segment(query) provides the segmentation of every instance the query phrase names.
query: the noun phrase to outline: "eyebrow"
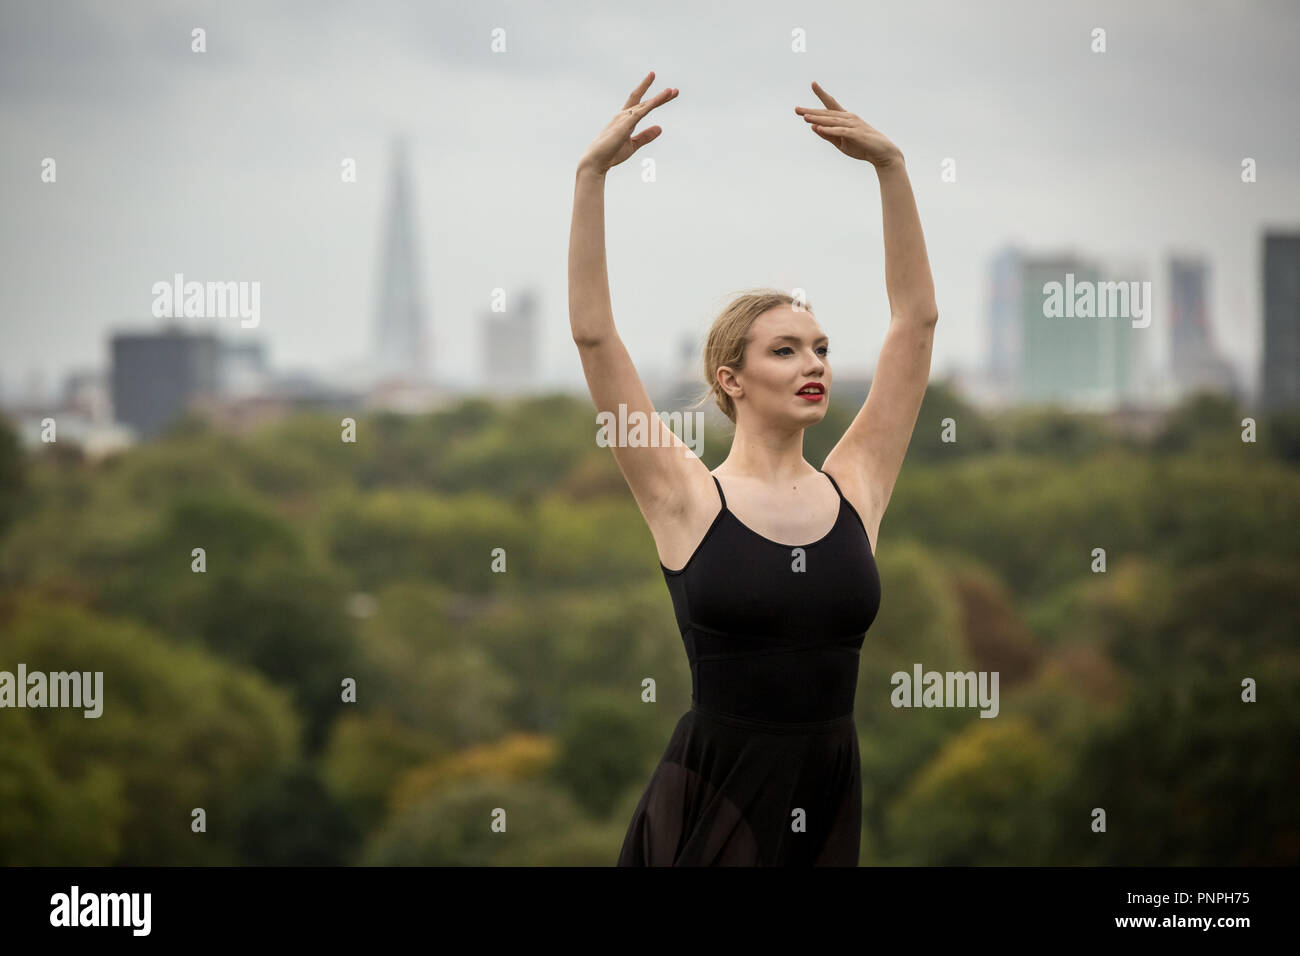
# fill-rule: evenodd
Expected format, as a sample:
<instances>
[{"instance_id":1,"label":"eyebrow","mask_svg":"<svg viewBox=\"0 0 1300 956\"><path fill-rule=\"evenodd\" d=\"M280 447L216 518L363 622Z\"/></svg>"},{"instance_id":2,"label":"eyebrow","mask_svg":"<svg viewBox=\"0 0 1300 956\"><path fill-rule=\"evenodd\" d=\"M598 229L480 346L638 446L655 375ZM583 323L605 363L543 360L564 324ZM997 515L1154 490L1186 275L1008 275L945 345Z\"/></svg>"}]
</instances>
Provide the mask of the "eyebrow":
<instances>
[{"instance_id":1,"label":"eyebrow","mask_svg":"<svg viewBox=\"0 0 1300 956\"><path fill-rule=\"evenodd\" d=\"M797 343L803 341L800 337L792 335L781 335L773 337L772 341L789 341ZM827 336L823 335L813 340L815 342L828 342L829 340Z\"/></svg>"}]
</instances>

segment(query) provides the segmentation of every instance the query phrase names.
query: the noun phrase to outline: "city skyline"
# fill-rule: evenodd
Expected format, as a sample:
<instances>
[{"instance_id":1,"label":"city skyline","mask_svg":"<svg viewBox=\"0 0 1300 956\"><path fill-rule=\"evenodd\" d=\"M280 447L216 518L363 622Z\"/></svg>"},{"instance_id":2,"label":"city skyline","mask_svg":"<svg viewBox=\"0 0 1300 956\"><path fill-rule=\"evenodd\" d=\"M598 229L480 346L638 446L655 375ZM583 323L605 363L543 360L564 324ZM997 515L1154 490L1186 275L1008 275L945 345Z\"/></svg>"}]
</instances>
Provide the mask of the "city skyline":
<instances>
[{"instance_id":1,"label":"city skyline","mask_svg":"<svg viewBox=\"0 0 1300 956\"><path fill-rule=\"evenodd\" d=\"M581 370L566 331L564 268L573 164L647 68L684 92L658 121L666 132L645 152L657 162L653 183L630 165L611 170L607 186L607 245L615 319L643 375L674 373L681 336L700 336L731 290L759 285L806 289L835 345L834 368L851 374L873 367L887 320L877 189L869 169L806 141L791 107L812 102L812 78L902 145L931 251L942 329L935 342L934 376L978 366L985 351L991 260L1006 245L1044 253L1070 250L1108 262L1134 262L1167 293L1166 260L1191 254L1208 264L1210 335L1249 391L1258 391L1262 356L1262 234L1300 223L1300 133L1284 119L1300 72L1291 53L1300 11L1270 2L1188 15L1178 4L1100 4L1079 12L1008 3L1001 18L953 4L937 18L904 6L868 13L832 5L739 7L722 32L683 10L644 20L634 9L589 11L590 30L626 38L617 49L593 43L574 15L505 4L483 10L392 3L369 8L359 30L340 6L320 7L307 37L290 6L204 10L207 52L191 52L192 17L152 3L112 11L73 2L58 19L36 5L10 4L0 15L0 108L9 134L0 150L10 216L0 270L7 295L0 389L19 394L36 368L54 393L70 373L106 365L109 328L147 324L152 284L171 275L263 283L263 320L256 329L225 329L264 344L272 366L332 375L370 348L392 135L409 135L423 299L439 317L430 371L451 387L470 387L479 376L478 325L495 289L538 292L540 386L582 387ZM1168 368L1167 305L1153 324L1152 359ZM1106 53L1089 49L1098 23L1108 31ZM506 52L492 52L492 30L506 29ZM1257 182L1242 183L1241 162L1256 162ZM41 182L45 159L56 161L57 182ZM808 37L806 54L792 52L793 30ZM346 184L340 170L354 160L357 182Z\"/></svg>"},{"instance_id":2,"label":"city skyline","mask_svg":"<svg viewBox=\"0 0 1300 956\"><path fill-rule=\"evenodd\" d=\"M1149 279L1135 265L1103 265L1093 255L1052 253L1009 246L996 253L989 267L989 298L984 359L961 370L955 383L975 404L989 407L1058 402L1083 410L1114 410L1120 407L1166 407L1196 390L1211 390L1244 401L1268 402L1267 395L1247 396L1213 336L1204 300L1212 279L1204 259L1171 253L1158 270L1168 275L1169 301L1152 304ZM204 371L175 392L210 392L218 401L299 396L384 394L385 388L415 386L427 398L474 394L523 395L561 389L580 394L578 386L539 382L535 363L539 308L537 291L529 286L513 298L502 294L478 318L478 374L476 382L439 383L415 373L419 366L385 366L384 356L400 355L402 340L421 343L430 331L419 323L403 329L386 322L385 306L411 300L380 294L373 321L373 352L350 367L346 382L268 363L262 343L240 339L211 319L191 328L176 318L112 330L107 367L75 370L42 400L6 401L0 382L0 407L35 409L42 404L70 408L102 401L87 397L97 387L119 394L133 373L122 369L124 355L172 355L185 366L191 351L203 356ZM1300 369L1300 233L1266 233L1262 238L1269 252L1264 284L1273 291L1264 333L1272 339L1272 400L1290 406L1300 392L1287 362ZM1129 304L1128 289L1096 292L1096 317L1049 316L1047 289L1063 283L1067 300L1075 295L1074 286L1133 286L1135 315L1106 316L1106 305ZM670 406L679 392L700 386L696 337L688 334L678 340L675 367L641 376ZM410 229L399 208L389 203L390 228L379 260L381 276L405 259L393 237ZM1145 335L1155 309L1167 317L1169 366L1155 371L1148 358L1154 347ZM128 398L135 411L114 416L117 423L157 419L144 400L148 385ZM871 372L840 371L840 379L870 382ZM1129 282L1098 282L1098 276L1124 273L1135 277ZM394 197L405 193L399 162L395 167ZM165 363L152 374L183 384ZM154 367L152 358L138 365L137 372ZM1149 287L1138 297L1136 286Z\"/></svg>"}]
</instances>

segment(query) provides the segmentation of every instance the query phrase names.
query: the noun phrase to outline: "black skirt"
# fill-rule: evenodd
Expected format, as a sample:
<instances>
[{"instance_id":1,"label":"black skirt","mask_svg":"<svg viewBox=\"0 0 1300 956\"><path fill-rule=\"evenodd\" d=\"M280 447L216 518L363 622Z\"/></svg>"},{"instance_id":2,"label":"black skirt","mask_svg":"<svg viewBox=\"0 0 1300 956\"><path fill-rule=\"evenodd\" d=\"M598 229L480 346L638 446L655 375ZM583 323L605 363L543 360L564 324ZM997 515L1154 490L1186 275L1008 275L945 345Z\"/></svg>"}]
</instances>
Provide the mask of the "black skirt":
<instances>
[{"instance_id":1,"label":"black skirt","mask_svg":"<svg viewBox=\"0 0 1300 956\"><path fill-rule=\"evenodd\" d=\"M862 798L858 738L852 714L828 720L804 723L775 723L719 714L695 705L681 717L632 817L617 864L623 866L857 866L859 860Z\"/></svg>"}]
</instances>

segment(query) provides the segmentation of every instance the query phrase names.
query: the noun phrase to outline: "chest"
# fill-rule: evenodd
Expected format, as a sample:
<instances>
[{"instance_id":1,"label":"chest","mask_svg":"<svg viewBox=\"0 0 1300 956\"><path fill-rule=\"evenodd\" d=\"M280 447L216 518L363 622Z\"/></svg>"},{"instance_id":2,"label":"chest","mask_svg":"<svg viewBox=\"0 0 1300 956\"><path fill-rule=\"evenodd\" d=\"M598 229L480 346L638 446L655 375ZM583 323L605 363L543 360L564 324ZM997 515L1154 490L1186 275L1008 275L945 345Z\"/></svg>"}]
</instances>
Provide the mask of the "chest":
<instances>
[{"instance_id":1,"label":"chest","mask_svg":"<svg viewBox=\"0 0 1300 956\"><path fill-rule=\"evenodd\" d=\"M734 489L727 497L727 508L741 525L752 531L759 537L787 547L805 546L825 538L834 527L843 508L838 494L826 494L827 489L795 489L779 498L769 493L746 490Z\"/></svg>"},{"instance_id":2,"label":"chest","mask_svg":"<svg viewBox=\"0 0 1300 956\"><path fill-rule=\"evenodd\" d=\"M669 579L679 623L689 623L725 633L748 634L781 634L812 639L824 639L866 632L878 614L882 586L866 535L851 514L842 509L832 527L821 539L802 547L782 544L762 538L728 513L680 581Z\"/></svg>"}]
</instances>

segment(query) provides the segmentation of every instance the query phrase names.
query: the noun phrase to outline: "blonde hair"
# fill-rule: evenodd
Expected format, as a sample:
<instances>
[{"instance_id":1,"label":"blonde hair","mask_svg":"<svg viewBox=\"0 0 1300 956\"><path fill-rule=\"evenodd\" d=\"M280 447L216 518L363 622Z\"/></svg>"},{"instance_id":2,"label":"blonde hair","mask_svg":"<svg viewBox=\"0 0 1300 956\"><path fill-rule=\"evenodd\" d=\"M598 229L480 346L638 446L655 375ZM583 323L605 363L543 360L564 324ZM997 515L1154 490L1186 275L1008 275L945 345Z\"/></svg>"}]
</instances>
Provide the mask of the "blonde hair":
<instances>
[{"instance_id":1,"label":"blonde hair","mask_svg":"<svg viewBox=\"0 0 1300 956\"><path fill-rule=\"evenodd\" d=\"M718 383L716 372L723 365L735 371L743 371L745 350L749 342L749 333L755 321L769 309L782 305L799 305L811 312L811 306L806 300L798 304L793 296L774 288L748 290L739 294L723 310L713 322L704 345L703 367L707 389L690 407L696 407L712 396L717 406L734 424L737 420L734 401Z\"/></svg>"}]
</instances>

